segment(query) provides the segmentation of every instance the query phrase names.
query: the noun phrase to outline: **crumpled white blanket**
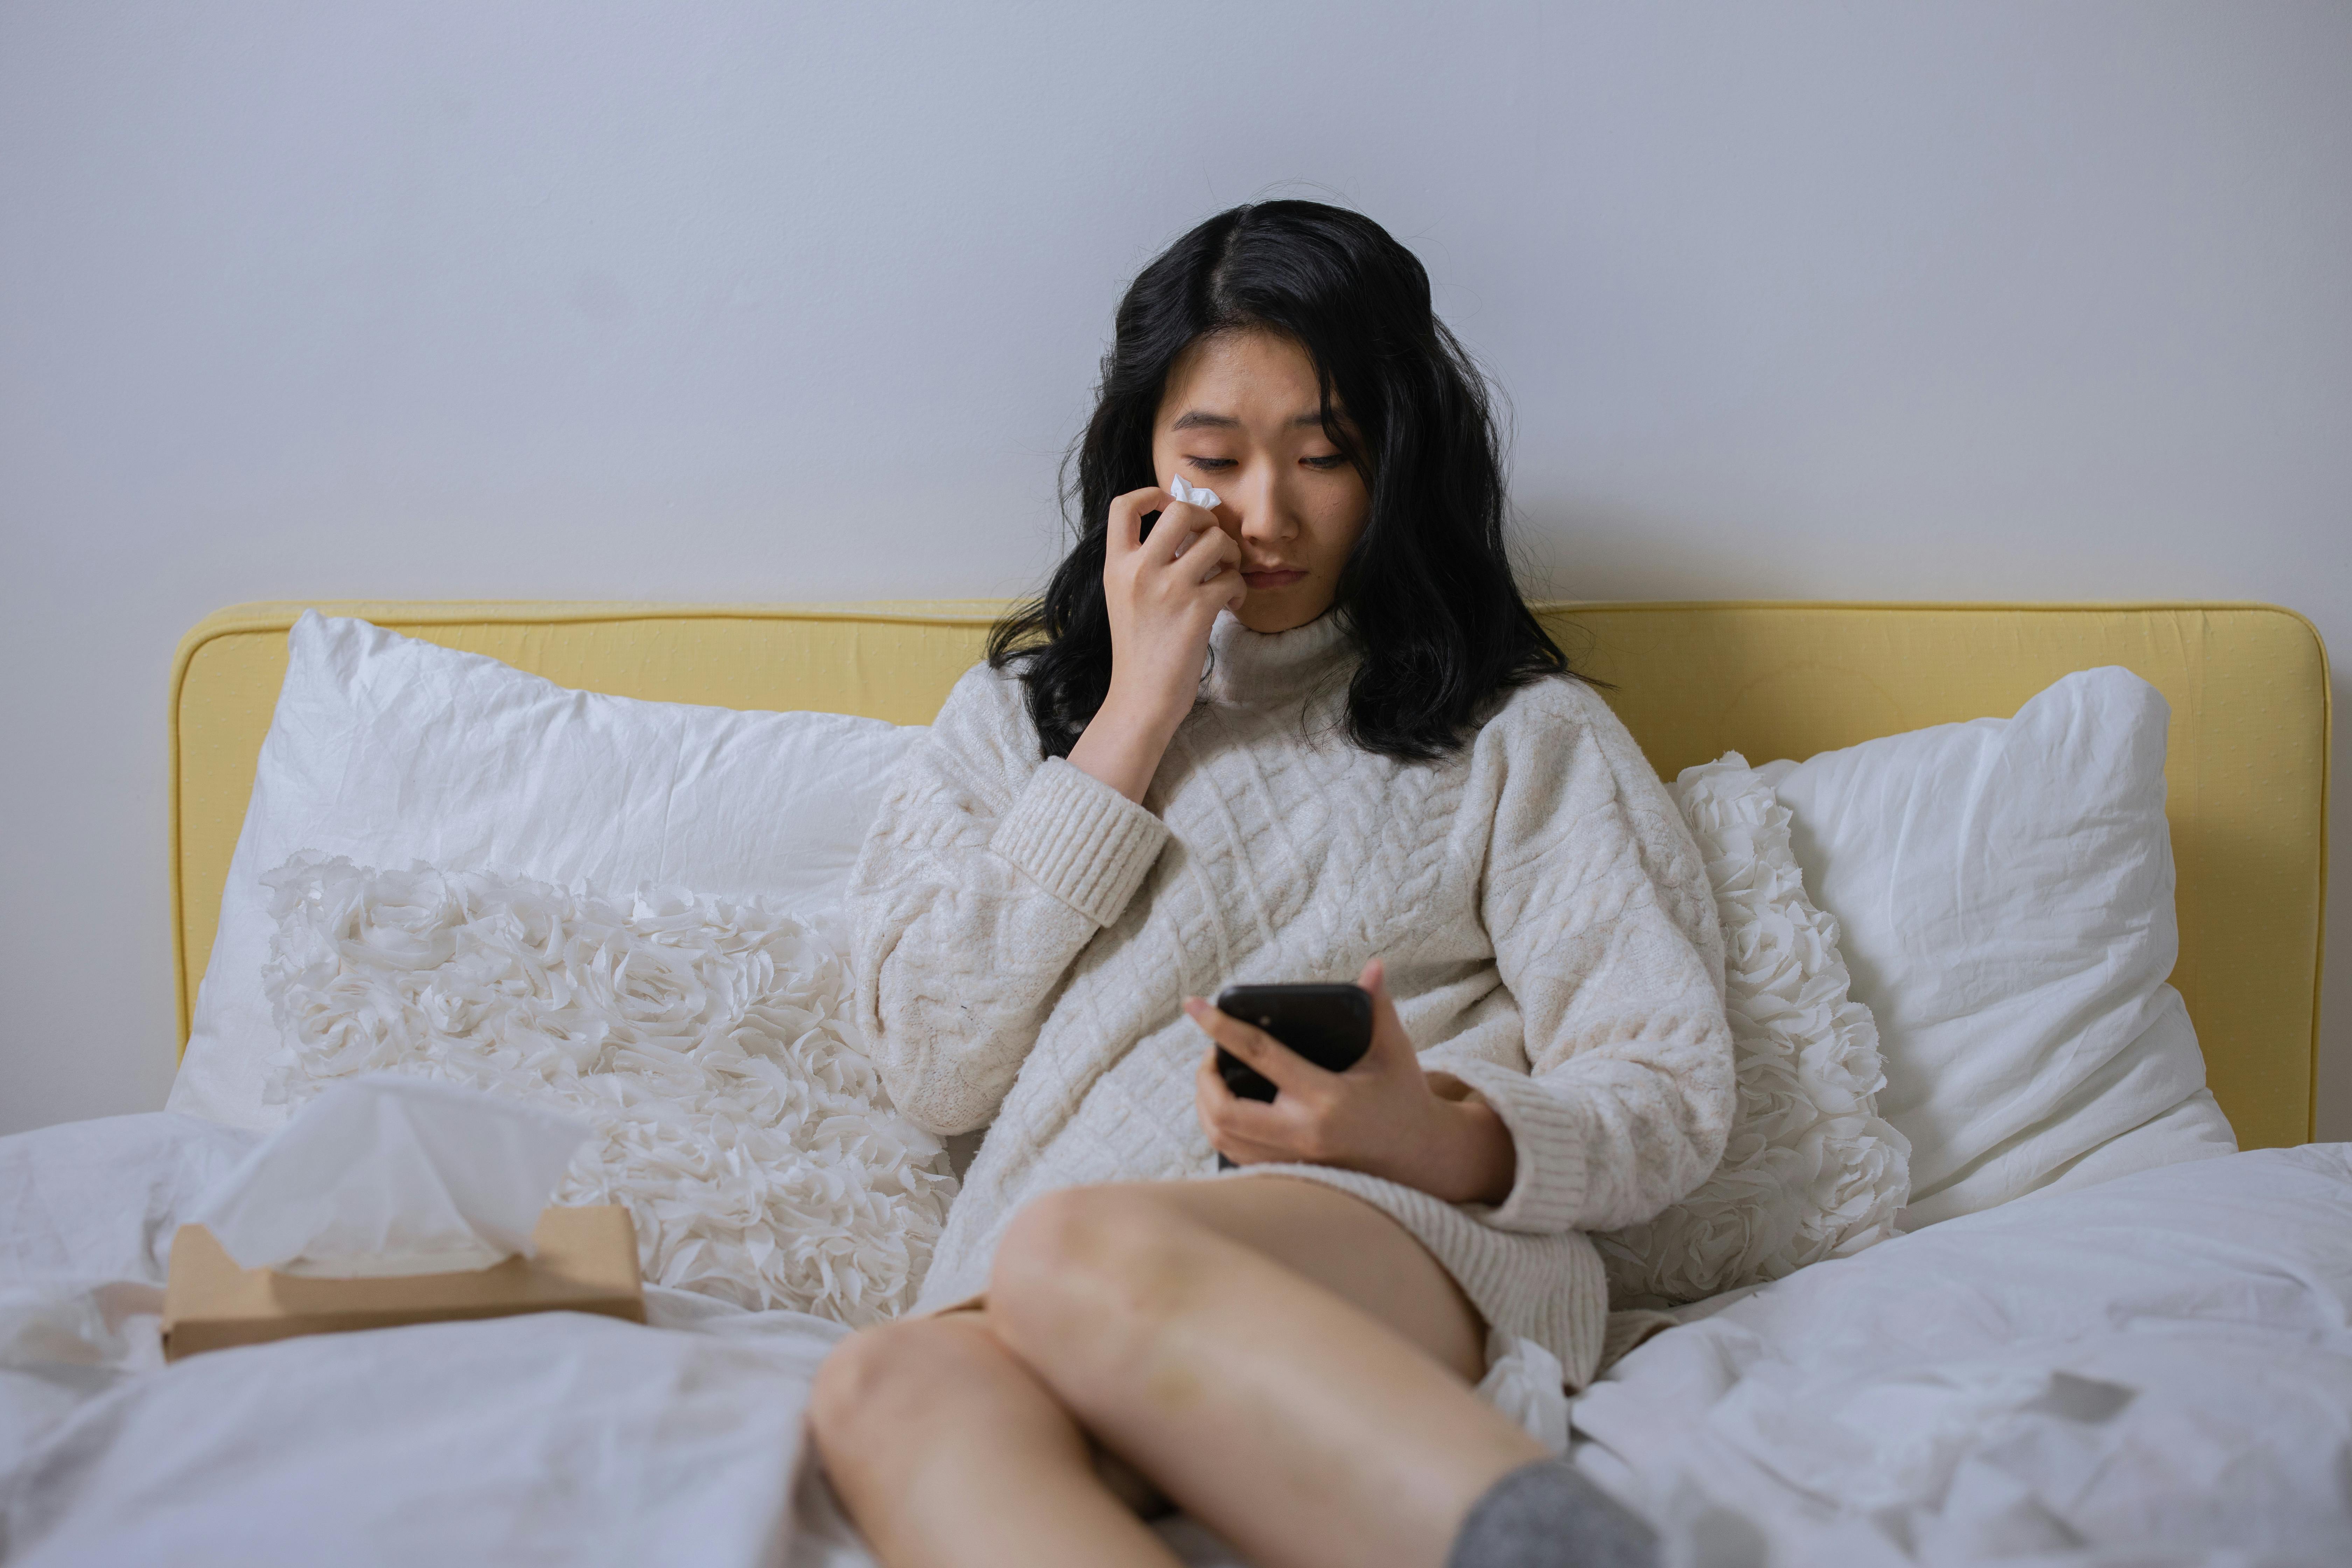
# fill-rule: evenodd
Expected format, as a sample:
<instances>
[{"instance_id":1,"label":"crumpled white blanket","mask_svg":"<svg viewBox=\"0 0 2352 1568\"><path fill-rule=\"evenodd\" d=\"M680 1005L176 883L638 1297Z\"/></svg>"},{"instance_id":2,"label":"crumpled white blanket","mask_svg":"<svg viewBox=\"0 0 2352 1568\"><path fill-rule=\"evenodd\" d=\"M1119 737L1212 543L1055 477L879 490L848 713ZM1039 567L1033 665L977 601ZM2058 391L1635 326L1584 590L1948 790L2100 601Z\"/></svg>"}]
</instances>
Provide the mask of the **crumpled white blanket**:
<instances>
[{"instance_id":1,"label":"crumpled white blanket","mask_svg":"<svg viewBox=\"0 0 2352 1568\"><path fill-rule=\"evenodd\" d=\"M2150 1170L2074 1193L2032 1195L1803 1270L1651 1340L1571 1403L1578 1460L1594 1477L1666 1521L1681 1560L1727 1568L1783 1564L2339 1564L2352 1561L2352 1144L2241 1153Z\"/></svg>"},{"instance_id":2,"label":"crumpled white blanket","mask_svg":"<svg viewBox=\"0 0 2352 1568\"><path fill-rule=\"evenodd\" d=\"M2352 1550L2352 1146L2328 1145L2196 1162L1949 1222L1766 1286L1642 1347L1574 1403L1580 1465L1666 1521L1679 1564L1772 1563L2341 1564ZM802 1460L801 1416L817 1361L846 1330L828 1321L655 1288L653 1330L568 1313L322 1337L203 1355L163 1368L154 1336L167 1243L179 1220L257 1135L164 1114L106 1119L0 1139L0 1550L12 1564L447 1564L656 1561L683 1568L870 1568ZM1192 1568L1237 1568L1236 1557L1198 1523L1177 1518L1158 1532Z\"/></svg>"}]
</instances>

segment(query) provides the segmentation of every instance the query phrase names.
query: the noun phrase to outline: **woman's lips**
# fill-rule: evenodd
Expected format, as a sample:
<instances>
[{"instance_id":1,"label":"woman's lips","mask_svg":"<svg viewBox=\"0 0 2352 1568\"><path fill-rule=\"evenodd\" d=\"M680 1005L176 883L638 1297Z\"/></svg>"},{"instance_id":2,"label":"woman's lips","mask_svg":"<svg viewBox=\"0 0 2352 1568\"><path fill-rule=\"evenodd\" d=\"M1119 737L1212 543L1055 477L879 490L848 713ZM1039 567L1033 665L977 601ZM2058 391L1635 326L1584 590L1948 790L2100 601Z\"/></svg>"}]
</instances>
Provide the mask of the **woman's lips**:
<instances>
[{"instance_id":1,"label":"woman's lips","mask_svg":"<svg viewBox=\"0 0 2352 1568\"><path fill-rule=\"evenodd\" d=\"M1304 579L1308 574L1305 570L1285 568L1255 571L1246 571L1243 574L1245 584L1250 590L1264 591L1287 587Z\"/></svg>"}]
</instances>

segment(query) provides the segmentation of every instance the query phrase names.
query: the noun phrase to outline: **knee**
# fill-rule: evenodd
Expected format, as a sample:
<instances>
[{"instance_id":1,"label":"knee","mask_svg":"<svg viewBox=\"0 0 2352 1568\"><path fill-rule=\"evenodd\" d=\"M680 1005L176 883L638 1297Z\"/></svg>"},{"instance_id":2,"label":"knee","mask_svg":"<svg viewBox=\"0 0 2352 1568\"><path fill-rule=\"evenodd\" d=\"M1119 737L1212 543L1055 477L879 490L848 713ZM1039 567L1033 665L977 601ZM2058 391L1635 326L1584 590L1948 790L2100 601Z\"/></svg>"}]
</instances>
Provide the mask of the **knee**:
<instances>
[{"instance_id":1,"label":"knee","mask_svg":"<svg viewBox=\"0 0 2352 1568\"><path fill-rule=\"evenodd\" d=\"M863 1456L903 1455L923 1432L937 1426L941 1400L975 1381L980 1372L971 1359L984 1348L932 1320L917 1319L863 1330L840 1342L819 1366L811 1392L808 1418L811 1434L830 1468L855 1467Z\"/></svg>"},{"instance_id":2,"label":"knee","mask_svg":"<svg viewBox=\"0 0 2352 1568\"><path fill-rule=\"evenodd\" d=\"M1202 1232L1140 1184L1067 1188L1042 1195L1024 1205L1007 1227L992 1263L989 1292L990 1310L1006 1342L1034 1364L1067 1363L1075 1357L1126 1358L1182 1310L1202 1273Z\"/></svg>"}]
</instances>

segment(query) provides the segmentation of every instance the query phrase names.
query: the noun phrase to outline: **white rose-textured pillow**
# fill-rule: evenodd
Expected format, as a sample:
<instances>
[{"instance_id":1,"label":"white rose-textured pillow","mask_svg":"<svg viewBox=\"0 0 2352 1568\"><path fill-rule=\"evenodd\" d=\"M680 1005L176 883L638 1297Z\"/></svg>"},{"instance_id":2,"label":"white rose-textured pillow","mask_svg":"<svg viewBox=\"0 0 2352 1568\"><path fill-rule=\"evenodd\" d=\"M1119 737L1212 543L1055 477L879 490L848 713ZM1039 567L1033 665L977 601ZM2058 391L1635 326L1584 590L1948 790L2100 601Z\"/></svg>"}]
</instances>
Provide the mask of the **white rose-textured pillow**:
<instances>
[{"instance_id":1,"label":"white rose-textured pillow","mask_svg":"<svg viewBox=\"0 0 2352 1568\"><path fill-rule=\"evenodd\" d=\"M300 854L267 878L277 931L264 981L286 1053L271 1077L271 1097L296 1106L340 1078L369 1071L407 1072L556 1104L596 1128L556 1194L559 1204L619 1203L632 1211L648 1282L709 1293L753 1310L788 1306L859 1326L893 1317L914 1300L955 1188L940 1145L892 1110L851 1024L849 975L837 952L807 923L760 903L642 894L626 905L530 880L479 872L381 871Z\"/></svg>"},{"instance_id":2,"label":"white rose-textured pillow","mask_svg":"<svg viewBox=\"0 0 2352 1568\"><path fill-rule=\"evenodd\" d=\"M1825 1258L1849 1255L1893 1235L1908 1191L1908 1145L1876 1112L1875 1096L1885 1081L1875 1026L1867 1008L1852 999L1835 921L1808 900L1790 843L1790 814L1738 752L1685 771L1670 789L1707 864L1727 949L1727 1011L1732 1027L1739 1103L1724 1159L1704 1185L1648 1223L1598 1237L1616 1307L1675 1304L1786 1275Z\"/></svg>"}]
</instances>

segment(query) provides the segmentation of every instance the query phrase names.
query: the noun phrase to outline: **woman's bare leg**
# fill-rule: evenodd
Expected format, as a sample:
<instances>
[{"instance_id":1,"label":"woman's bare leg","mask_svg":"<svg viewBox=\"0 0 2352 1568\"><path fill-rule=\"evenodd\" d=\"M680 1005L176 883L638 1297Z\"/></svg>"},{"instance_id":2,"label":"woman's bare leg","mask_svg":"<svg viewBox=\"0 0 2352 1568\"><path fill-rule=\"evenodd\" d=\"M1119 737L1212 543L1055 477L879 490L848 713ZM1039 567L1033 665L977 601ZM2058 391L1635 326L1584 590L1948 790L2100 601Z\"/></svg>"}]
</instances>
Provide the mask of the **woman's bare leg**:
<instances>
[{"instance_id":1,"label":"woman's bare leg","mask_svg":"<svg viewBox=\"0 0 2352 1568\"><path fill-rule=\"evenodd\" d=\"M1178 1561L1094 1470L1088 1440L1062 1405L992 1335L978 1312L956 1312L870 1329L844 1342L823 1363L812 1396L811 1429L833 1484L877 1555L888 1568L1175 1568Z\"/></svg>"},{"instance_id":2,"label":"woman's bare leg","mask_svg":"<svg viewBox=\"0 0 2352 1568\"><path fill-rule=\"evenodd\" d=\"M1483 1367L1484 1323L1433 1258L1388 1215L1353 1196L1311 1181L1268 1177L1208 1183L1119 1184L1058 1191L1025 1205L1001 1245L991 1280L986 1326L1096 1437L1264 1568L1436 1568L1472 1504L1500 1477L1549 1452L1477 1397L1466 1381Z\"/></svg>"},{"instance_id":3,"label":"woman's bare leg","mask_svg":"<svg viewBox=\"0 0 2352 1568\"><path fill-rule=\"evenodd\" d=\"M1484 1363L1484 1322L1432 1257L1386 1214L1339 1191L1304 1180L1270 1177L1210 1183L1121 1184L1055 1193L1025 1208L1001 1249L988 1309L906 1321L856 1335L828 1359L817 1380L811 1423L834 1484L881 1560L895 1568L933 1563L1168 1563L1174 1561L1132 1512L1137 1468L1266 1568L1439 1563L1469 1506L1497 1478L1547 1451L1469 1391ZM1113 1450L1089 1463L1088 1427Z\"/></svg>"}]
</instances>

